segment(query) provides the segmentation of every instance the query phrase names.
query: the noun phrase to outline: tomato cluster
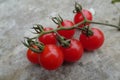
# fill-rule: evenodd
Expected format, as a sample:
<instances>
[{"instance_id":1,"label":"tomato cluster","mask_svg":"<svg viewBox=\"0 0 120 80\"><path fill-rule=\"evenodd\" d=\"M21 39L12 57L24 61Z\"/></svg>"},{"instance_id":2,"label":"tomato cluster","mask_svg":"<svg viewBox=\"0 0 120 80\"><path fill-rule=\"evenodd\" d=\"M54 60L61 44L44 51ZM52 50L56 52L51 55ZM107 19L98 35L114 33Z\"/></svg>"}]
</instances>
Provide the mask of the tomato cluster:
<instances>
[{"instance_id":1,"label":"tomato cluster","mask_svg":"<svg viewBox=\"0 0 120 80\"><path fill-rule=\"evenodd\" d=\"M51 31L46 34L42 34L44 35L38 37L38 40L39 42L44 44L44 47L41 52L34 52L30 47L27 52L27 57L29 61L35 64L39 64L44 68L48 70L54 70L58 68L62 65L64 61L69 63L72 62L72 63L77 61L80 60L85 50L90 51L96 50L97 49L101 47L104 41L104 35L102 31L96 28L91 28L90 23L85 23L78 26L79 27L77 28L82 30L80 36L79 35L79 40L73 38L74 35L76 30L74 28L72 29L66 29L71 27L75 26L74 25L84 21L86 19L90 21L92 21L93 16L92 16L91 12L85 9L80 10L82 11L78 11L78 9L76 13L75 13L73 21L68 20L64 20L60 21L58 26L55 27L57 28L66 28L62 30L60 30L58 29L57 32L52 31L50 30L55 30L49 27L46 27L42 29L43 32L47 31ZM37 49L40 48L36 46L33 48ZM91 31L91 35L90 33Z\"/></svg>"}]
</instances>

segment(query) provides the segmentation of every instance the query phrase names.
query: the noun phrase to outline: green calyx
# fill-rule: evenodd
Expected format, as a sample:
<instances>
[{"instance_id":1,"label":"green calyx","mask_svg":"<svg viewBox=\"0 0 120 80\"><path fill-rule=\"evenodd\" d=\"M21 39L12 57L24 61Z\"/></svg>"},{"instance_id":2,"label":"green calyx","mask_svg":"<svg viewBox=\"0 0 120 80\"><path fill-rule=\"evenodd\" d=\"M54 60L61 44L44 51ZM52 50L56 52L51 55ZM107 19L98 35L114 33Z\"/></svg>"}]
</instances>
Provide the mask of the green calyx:
<instances>
[{"instance_id":1,"label":"green calyx","mask_svg":"<svg viewBox=\"0 0 120 80\"><path fill-rule=\"evenodd\" d=\"M64 47L69 47L70 45L70 40L69 39L65 39L65 38L61 40L58 40L61 46Z\"/></svg>"},{"instance_id":2,"label":"green calyx","mask_svg":"<svg viewBox=\"0 0 120 80\"><path fill-rule=\"evenodd\" d=\"M69 47L70 45L70 39L67 39L56 32L57 38L57 39L59 43L62 47Z\"/></svg>"},{"instance_id":3,"label":"green calyx","mask_svg":"<svg viewBox=\"0 0 120 80\"><path fill-rule=\"evenodd\" d=\"M22 42L23 44L31 50L37 53L38 53L42 52L44 48L44 44L37 41L38 40L34 41L33 39L26 37L25 38L24 42Z\"/></svg>"},{"instance_id":4,"label":"green calyx","mask_svg":"<svg viewBox=\"0 0 120 80\"><path fill-rule=\"evenodd\" d=\"M41 34L39 33L44 32L44 30L43 26L39 24L35 24L32 29L36 30L35 31L34 35L35 34Z\"/></svg>"},{"instance_id":5,"label":"green calyx","mask_svg":"<svg viewBox=\"0 0 120 80\"><path fill-rule=\"evenodd\" d=\"M56 24L60 26L62 25L60 24L64 21L63 20L62 18L59 14L58 17L52 17L52 21Z\"/></svg>"},{"instance_id":6,"label":"green calyx","mask_svg":"<svg viewBox=\"0 0 120 80\"><path fill-rule=\"evenodd\" d=\"M79 3L75 2L75 10L73 10L73 13L81 12L82 11L82 7Z\"/></svg>"},{"instance_id":7,"label":"green calyx","mask_svg":"<svg viewBox=\"0 0 120 80\"><path fill-rule=\"evenodd\" d=\"M82 28L82 30L83 28L82 33L89 37L90 36L94 35L93 34L93 31L88 27L90 26L84 26L86 27Z\"/></svg>"}]
</instances>

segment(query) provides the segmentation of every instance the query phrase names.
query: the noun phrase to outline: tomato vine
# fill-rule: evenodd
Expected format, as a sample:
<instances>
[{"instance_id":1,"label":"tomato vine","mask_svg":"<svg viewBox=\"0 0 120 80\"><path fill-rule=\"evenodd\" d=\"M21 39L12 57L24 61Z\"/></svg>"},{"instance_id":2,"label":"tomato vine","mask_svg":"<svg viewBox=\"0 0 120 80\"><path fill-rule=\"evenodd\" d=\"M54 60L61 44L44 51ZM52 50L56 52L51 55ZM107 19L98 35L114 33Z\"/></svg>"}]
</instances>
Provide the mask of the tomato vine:
<instances>
[{"instance_id":1,"label":"tomato vine","mask_svg":"<svg viewBox=\"0 0 120 80\"><path fill-rule=\"evenodd\" d=\"M82 8L82 6L76 2L75 5L75 9L73 10L74 14L75 12L74 23L72 21L68 20L63 20L63 18L59 15L56 17L52 17L52 21L56 24L57 24L58 27L55 29L47 28L49 29L44 28L42 25L38 24L37 24L32 28L35 30L35 34L37 34L37 36L31 38L27 37L25 37L25 39L22 43L27 47L29 48L27 53L28 57L29 60L34 63L40 63L44 68L49 70L53 70L59 67L63 63L63 59L66 61L70 62L74 62L80 59L83 53L83 49L90 51L93 50L97 49L102 46L102 45L104 42L104 36L102 31L96 28L92 28L91 29L90 24L95 24L109 26L117 28L119 31L120 29L120 25L116 25L105 23L98 22L92 21L92 16L90 12ZM80 34L79 40L76 40L71 37L74 35L75 29L79 29L81 32L81 36ZM120 0L113 0L112 3L118 2ZM53 49L54 51L51 50ZM32 54L35 53L37 54ZM64 59L63 57L64 54ZM57 43L58 41L58 45ZM36 59L37 57L38 59ZM32 56L33 55L35 56ZM38 57L39 55L39 58Z\"/></svg>"}]
</instances>

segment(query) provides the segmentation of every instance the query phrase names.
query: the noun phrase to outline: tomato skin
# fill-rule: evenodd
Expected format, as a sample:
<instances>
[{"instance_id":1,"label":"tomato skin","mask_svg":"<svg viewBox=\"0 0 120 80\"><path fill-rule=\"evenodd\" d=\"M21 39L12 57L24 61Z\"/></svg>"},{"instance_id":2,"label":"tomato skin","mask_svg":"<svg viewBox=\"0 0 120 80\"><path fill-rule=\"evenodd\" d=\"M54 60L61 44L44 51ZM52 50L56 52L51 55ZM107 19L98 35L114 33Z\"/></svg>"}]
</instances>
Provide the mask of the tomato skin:
<instances>
[{"instance_id":1,"label":"tomato skin","mask_svg":"<svg viewBox=\"0 0 120 80\"><path fill-rule=\"evenodd\" d=\"M56 38L54 33L47 33L49 34L45 34L39 37L38 40L46 45L47 44L56 44L57 42ZM53 30L53 28L48 27L44 29L46 31Z\"/></svg>"},{"instance_id":2,"label":"tomato skin","mask_svg":"<svg viewBox=\"0 0 120 80\"><path fill-rule=\"evenodd\" d=\"M59 30L58 33L62 36L63 36L68 39L72 38L75 32L75 29L71 29L73 30ZM75 24L71 21L69 20L65 20L61 23L63 27L67 28L73 26ZM58 25L58 27L59 27L59 26Z\"/></svg>"},{"instance_id":3,"label":"tomato skin","mask_svg":"<svg viewBox=\"0 0 120 80\"><path fill-rule=\"evenodd\" d=\"M104 35L102 31L96 28L92 28L91 30L93 31L93 35L88 37L83 33L81 34L79 40L80 38L80 41L82 44L85 50L92 51L101 47L104 42Z\"/></svg>"},{"instance_id":4,"label":"tomato skin","mask_svg":"<svg viewBox=\"0 0 120 80\"><path fill-rule=\"evenodd\" d=\"M81 43L78 41L80 40L72 39L71 38L71 42L69 47L60 47L63 52L64 56L64 60L67 62L76 62L77 61L82 57L83 53L83 47Z\"/></svg>"},{"instance_id":5,"label":"tomato skin","mask_svg":"<svg viewBox=\"0 0 120 80\"><path fill-rule=\"evenodd\" d=\"M63 54L59 47L55 46L57 45L48 44L50 45L46 45L43 51L40 55L39 61L41 66L46 69L49 70L54 70L61 66L63 62Z\"/></svg>"},{"instance_id":6,"label":"tomato skin","mask_svg":"<svg viewBox=\"0 0 120 80\"><path fill-rule=\"evenodd\" d=\"M29 49L27 51L27 55L26 55L28 60L32 63L37 64L39 64L39 53L36 53Z\"/></svg>"},{"instance_id":7,"label":"tomato skin","mask_svg":"<svg viewBox=\"0 0 120 80\"><path fill-rule=\"evenodd\" d=\"M76 24L83 21L84 19L84 18L81 13L82 12L79 12L75 14L74 19L74 23ZM93 19L92 14L90 11L83 9L82 11L85 16L88 20L92 21L92 17ZM84 27L84 24L83 24L78 27ZM86 25L89 25L89 23L86 23Z\"/></svg>"}]
</instances>

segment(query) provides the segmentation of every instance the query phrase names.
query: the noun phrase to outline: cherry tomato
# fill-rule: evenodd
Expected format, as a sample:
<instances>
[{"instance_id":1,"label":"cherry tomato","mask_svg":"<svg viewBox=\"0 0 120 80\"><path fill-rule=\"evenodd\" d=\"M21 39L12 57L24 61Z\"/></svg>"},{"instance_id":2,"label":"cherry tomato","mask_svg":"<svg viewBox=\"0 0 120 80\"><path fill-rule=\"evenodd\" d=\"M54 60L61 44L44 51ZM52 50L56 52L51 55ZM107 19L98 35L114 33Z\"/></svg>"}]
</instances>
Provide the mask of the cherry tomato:
<instances>
[{"instance_id":1,"label":"cherry tomato","mask_svg":"<svg viewBox=\"0 0 120 80\"><path fill-rule=\"evenodd\" d=\"M68 39L73 37L73 36L75 32L75 30L73 29L71 30L59 30L58 33ZM70 27L74 25L72 21L66 20L65 20L61 23L63 25L61 26L68 28L66 27Z\"/></svg>"},{"instance_id":2,"label":"cherry tomato","mask_svg":"<svg viewBox=\"0 0 120 80\"><path fill-rule=\"evenodd\" d=\"M56 45L48 44L50 45L45 45L45 47L43 51L40 55L39 61L41 66L44 66L42 67L48 70L54 70L61 66L63 62L63 54L59 47L56 46Z\"/></svg>"},{"instance_id":3,"label":"cherry tomato","mask_svg":"<svg viewBox=\"0 0 120 80\"><path fill-rule=\"evenodd\" d=\"M54 33L47 33L49 34L45 34L39 37L38 40L46 45L47 44L56 44L57 42L56 38ZM48 27L43 30L47 31L52 30L52 28Z\"/></svg>"},{"instance_id":4,"label":"cherry tomato","mask_svg":"<svg viewBox=\"0 0 120 80\"><path fill-rule=\"evenodd\" d=\"M28 48L27 54L28 55L26 55L28 60L32 63L37 64L39 64L39 53L36 53L29 49Z\"/></svg>"},{"instance_id":5,"label":"cherry tomato","mask_svg":"<svg viewBox=\"0 0 120 80\"><path fill-rule=\"evenodd\" d=\"M96 28L92 28L91 30L93 31L93 35L88 37L89 36L87 36L83 33L81 34L79 40L80 38L80 41L82 44L84 48L85 49L89 51L91 51L97 49L102 46L102 45L104 42L104 35L102 31Z\"/></svg>"},{"instance_id":6,"label":"cherry tomato","mask_svg":"<svg viewBox=\"0 0 120 80\"><path fill-rule=\"evenodd\" d=\"M70 46L68 47L60 47L63 52L64 56L64 60L67 62L76 62L77 61L82 57L83 53L83 49L82 45L79 40L73 39L71 39Z\"/></svg>"},{"instance_id":7,"label":"cherry tomato","mask_svg":"<svg viewBox=\"0 0 120 80\"><path fill-rule=\"evenodd\" d=\"M74 19L74 23L76 24L83 21L84 19L83 14L82 16L81 12L79 12L75 14ZM82 11L85 16L88 20L92 21L92 13L90 11L83 9ZM83 24L78 27L84 27L84 24ZM86 25L89 25L89 23L86 23Z\"/></svg>"}]
</instances>

